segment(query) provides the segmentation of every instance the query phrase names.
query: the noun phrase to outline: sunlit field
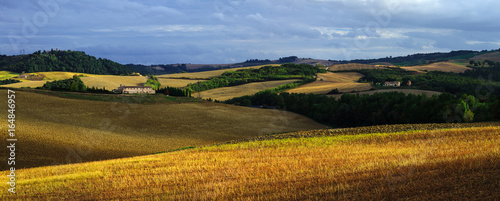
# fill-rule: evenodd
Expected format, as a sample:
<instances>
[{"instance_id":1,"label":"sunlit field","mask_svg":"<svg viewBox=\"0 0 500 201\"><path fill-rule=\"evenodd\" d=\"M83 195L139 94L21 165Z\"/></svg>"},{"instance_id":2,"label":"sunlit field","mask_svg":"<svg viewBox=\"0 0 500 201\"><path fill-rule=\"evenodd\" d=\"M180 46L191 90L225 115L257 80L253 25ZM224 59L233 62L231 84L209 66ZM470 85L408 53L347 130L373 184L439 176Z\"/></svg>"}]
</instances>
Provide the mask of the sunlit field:
<instances>
[{"instance_id":1,"label":"sunlit field","mask_svg":"<svg viewBox=\"0 0 500 201\"><path fill-rule=\"evenodd\" d=\"M80 164L18 170L16 173L18 182L17 195L8 195L6 190L1 192L2 196L11 199L35 199L46 200L55 198L73 200L105 199L128 200L233 200L367 200L461 200L466 199L495 200L500 197L500 126L487 127L398 132L394 133L379 133L298 138L293 138L246 142L206 147L161 154ZM309 131L313 137L315 132L324 133L324 131ZM7 188L7 183L2 183L2 188ZM9 172L2 172L5 176Z\"/></svg>"},{"instance_id":2,"label":"sunlit field","mask_svg":"<svg viewBox=\"0 0 500 201\"><path fill-rule=\"evenodd\" d=\"M201 146L230 140L243 139L274 133L325 128L326 127L307 118L290 112L276 111L205 102L193 103L174 102L159 104L138 104L69 99L21 91L16 92L16 128L18 135L20 156L15 168L19 168L100 160L149 154L191 146ZM3 126L0 140L6 141L7 126ZM0 90L0 96L8 97L6 90ZM1 104L0 109L7 112L7 104ZM1 115L0 121L7 122L7 115ZM4 171L7 164L3 163L0 167ZM134 95L128 97L134 100Z\"/></svg>"},{"instance_id":3,"label":"sunlit field","mask_svg":"<svg viewBox=\"0 0 500 201\"><path fill-rule=\"evenodd\" d=\"M401 68L413 71L421 72L432 71L452 72L456 73L460 73L471 69L471 68L460 65L454 63L446 62L437 62L439 63L434 63L426 65L419 66L401 67Z\"/></svg>"},{"instance_id":4,"label":"sunlit field","mask_svg":"<svg viewBox=\"0 0 500 201\"><path fill-rule=\"evenodd\" d=\"M237 97L248 95L253 95L258 92L267 89L272 89L285 84L292 83L300 80L294 79L289 80L281 80L275 81L259 82L251 83L240 85L229 87L225 87L219 88L203 91L199 93L193 93L192 96L195 97L199 97L205 99L212 98L210 99L216 100L223 101L231 99Z\"/></svg>"},{"instance_id":5,"label":"sunlit field","mask_svg":"<svg viewBox=\"0 0 500 201\"><path fill-rule=\"evenodd\" d=\"M288 90L287 92L292 93L305 93L322 94L326 94L334 89L337 89L341 92L362 91L366 91L371 89L372 87L370 83L358 83L357 81L364 76L360 73L354 72L335 72L337 73L330 72L325 73L317 74L317 81L303 85L296 88Z\"/></svg>"}]
</instances>

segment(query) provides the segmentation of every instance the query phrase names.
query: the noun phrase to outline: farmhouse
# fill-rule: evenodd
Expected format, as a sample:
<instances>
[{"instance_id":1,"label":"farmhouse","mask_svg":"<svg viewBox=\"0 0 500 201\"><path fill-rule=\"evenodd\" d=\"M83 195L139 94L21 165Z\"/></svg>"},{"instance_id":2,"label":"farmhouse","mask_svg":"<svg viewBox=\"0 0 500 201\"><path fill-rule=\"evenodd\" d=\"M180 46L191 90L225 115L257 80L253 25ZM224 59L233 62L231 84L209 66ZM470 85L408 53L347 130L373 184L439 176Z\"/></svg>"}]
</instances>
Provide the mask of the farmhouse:
<instances>
[{"instance_id":1,"label":"farmhouse","mask_svg":"<svg viewBox=\"0 0 500 201\"><path fill-rule=\"evenodd\" d=\"M112 91L116 93L131 94L155 94L155 90L154 90L149 86L124 86L120 85L120 87L117 87L119 88Z\"/></svg>"},{"instance_id":2,"label":"farmhouse","mask_svg":"<svg viewBox=\"0 0 500 201\"><path fill-rule=\"evenodd\" d=\"M398 81L390 82L386 81L383 86L399 87L400 87L401 83Z\"/></svg>"}]
</instances>

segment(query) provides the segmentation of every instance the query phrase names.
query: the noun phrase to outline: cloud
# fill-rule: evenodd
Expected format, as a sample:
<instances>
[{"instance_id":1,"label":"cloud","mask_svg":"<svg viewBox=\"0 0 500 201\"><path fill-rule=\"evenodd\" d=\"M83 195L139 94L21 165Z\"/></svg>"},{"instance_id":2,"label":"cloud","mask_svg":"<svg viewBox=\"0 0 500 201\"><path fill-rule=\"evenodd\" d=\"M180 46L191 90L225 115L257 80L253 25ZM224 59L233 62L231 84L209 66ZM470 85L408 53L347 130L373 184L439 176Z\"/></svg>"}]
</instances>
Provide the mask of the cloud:
<instances>
[{"instance_id":1,"label":"cloud","mask_svg":"<svg viewBox=\"0 0 500 201\"><path fill-rule=\"evenodd\" d=\"M496 22L500 15L496 8L500 8L500 2L491 0L472 1L458 0L421 0L409 1L387 0L311 0L307 1L293 0L213 0L209 1L191 0L158 1L150 0L109 0L105 1L91 0L70 1L58 4L59 8L54 16L49 17L47 23L42 26L35 26L36 32L33 37L25 37L26 22L33 24L34 15L39 17L47 12L35 1L20 1L4 0L0 6L0 40L0 54L19 54L15 46L28 52L51 48L84 50L98 57L110 58L122 63L136 62L143 63L220 63L236 61L243 61L250 58L269 59L292 55L325 59L345 59L368 58L403 55L421 52L446 51L461 49L498 49L500 38L500 24ZM19 44L12 44L12 35L16 36ZM59 2L59 0L40 0L44 2Z\"/></svg>"}]
</instances>

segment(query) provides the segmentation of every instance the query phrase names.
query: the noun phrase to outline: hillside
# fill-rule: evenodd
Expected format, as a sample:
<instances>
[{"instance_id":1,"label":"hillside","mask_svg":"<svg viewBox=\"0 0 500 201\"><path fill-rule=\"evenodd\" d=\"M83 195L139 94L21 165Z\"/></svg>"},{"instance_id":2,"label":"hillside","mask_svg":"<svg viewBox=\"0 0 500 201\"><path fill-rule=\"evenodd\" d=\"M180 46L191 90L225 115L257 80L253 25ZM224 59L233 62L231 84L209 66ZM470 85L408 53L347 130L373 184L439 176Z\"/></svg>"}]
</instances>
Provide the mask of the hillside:
<instances>
[{"instance_id":1,"label":"hillside","mask_svg":"<svg viewBox=\"0 0 500 201\"><path fill-rule=\"evenodd\" d=\"M401 67L402 69L406 69L412 71L417 71L421 73L424 73L428 71L438 71L447 72L462 73L466 71L466 70L470 70L473 68L471 68L453 63L449 62L436 62L438 63L434 63L426 65L422 65L405 67Z\"/></svg>"},{"instance_id":2,"label":"hillside","mask_svg":"<svg viewBox=\"0 0 500 201\"><path fill-rule=\"evenodd\" d=\"M119 102L105 102L84 100L68 99L17 90L16 97L16 127L18 134L20 156L15 168L42 166L56 164L65 164L69 162L83 162L142 155L171 150L191 146L198 146L231 140L240 139L273 133L324 128L324 126L302 116L293 113L271 110L267 110L204 102L193 103L189 102L175 102L160 104L143 104L127 103L126 99L139 99L135 96L123 96ZM7 127L2 127L2 136L0 140L5 141ZM7 122L7 115L1 115L0 121ZM0 90L0 96L7 97L6 90ZM7 104L2 104L1 111L7 111ZM1 167L5 169L6 162ZM162 98L162 96L150 96Z\"/></svg>"},{"instance_id":3,"label":"hillside","mask_svg":"<svg viewBox=\"0 0 500 201\"><path fill-rule=\"evenodd\" d=\"M377 133L376 129L372 132L347 135L342 133L324 137L330 130L323 130L304 132L313 136L308 138L290 138L247 142L199 148L169 153L80 164L17 170L20 189L15 196L5 191L0 192L2 197L26 200L30 199L45 200L56 197L60 199L79 200L109 199L116 200L134 199L183 200L394 200L494 200L500 196L500 168L500 153L496 145L500 143L499 125L483 125L486 127L443 129ZM7 184L3 182L0 186L7 189ZM418 130L420 125L411 125ZM0 174L8 175L5 171Z\"/></svg>"},{"instance_id":4,"label":"hillside","mask_svg":"<svg viewBox=\"0 0 500 201\"><path fill-rule=\"evenodd\" d=\"M107 59L98 58L88 55L81 51L73 51L69 50L65 51L55 50L49 51L38 51L31 54L11 56L0 55L0 69L20 73L24 72L29 73L49 71L61 71L96 74L108 74L112 75L129 74L133 71L128 67Z\"/></svg>"},{"instance_id":5,"label":"hillside","mask_svg":"<svg viewBox=\"0 0 500 201\"><path fill-rule=\"evenodd\" d=\"M317 74L317 78L315 82L305 84L294 89L289 90L286 92L293 93L305 93L322 94L326 94L335 89L337 89L343 93L354 91L366 91L371 89L372 87L370 83L360 83L356 82L364 75L354 72L335 72L337 73L330 72L325 73L321 73Z\"/></svg>"}]
</instances>

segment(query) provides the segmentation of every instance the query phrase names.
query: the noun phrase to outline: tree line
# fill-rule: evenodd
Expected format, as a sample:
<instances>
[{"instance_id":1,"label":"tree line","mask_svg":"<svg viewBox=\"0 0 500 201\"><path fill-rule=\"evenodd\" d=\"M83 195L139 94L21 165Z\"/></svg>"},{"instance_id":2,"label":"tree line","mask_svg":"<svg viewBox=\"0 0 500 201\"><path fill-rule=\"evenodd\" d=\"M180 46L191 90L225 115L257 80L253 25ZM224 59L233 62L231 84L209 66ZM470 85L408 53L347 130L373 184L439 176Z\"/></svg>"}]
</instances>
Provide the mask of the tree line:
<instances>
[{"instance_id":1,"label":"tree line","mask_svg":"<svg viewBox=\"0 0 500 201\"><path fill-rule=\"evenodd\" d=\"M400 92L378 93L371 95L360 95L344 94L341 98L337 99L325 95L307 94L274 93L270 91L264 91L251 96L246 96L227 100L226 103L247 106L254 106L275 107L307 116L319 122L337 127L349 127L390 124L421 123L468 122L477 121L486 121L500 118L500 105L499 98L495 98L490 101L481 103L475 96L464 95L458 98L448 93L444 93L438 96L428 97L424 95L406 95Z\"/></svg>"},{"instance_id":2,"label":"tree line","mask_svg":"<svg viewBox=\"0 0 500 201\"><path fill-rule=\"evenodd\" d=\"M132 70L128 67L107 59L97 58L86 54L82 51L71 51L69 50L65 51L55 50L47 51L38 51L28 55L6 56L0 56L0 69L21 73L26 73L58 71L74 72L94 74L126 75L132 74Z\"/></svg>"}]
</instances>

